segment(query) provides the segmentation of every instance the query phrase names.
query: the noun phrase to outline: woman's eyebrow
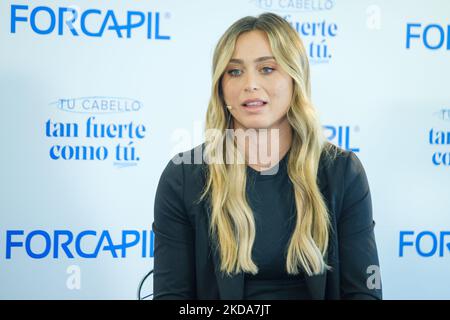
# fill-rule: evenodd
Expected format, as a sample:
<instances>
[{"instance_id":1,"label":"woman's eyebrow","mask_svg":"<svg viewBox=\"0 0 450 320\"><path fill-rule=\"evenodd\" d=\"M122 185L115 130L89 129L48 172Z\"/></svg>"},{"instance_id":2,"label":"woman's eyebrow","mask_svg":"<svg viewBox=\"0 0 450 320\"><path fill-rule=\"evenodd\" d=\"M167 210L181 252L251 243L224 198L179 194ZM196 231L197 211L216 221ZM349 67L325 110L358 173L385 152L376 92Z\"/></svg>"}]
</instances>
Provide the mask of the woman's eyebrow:
<instances>
[{"instance_id":1,"label":"woman's eyebrow","mask_svg":"<svg viewBox=\"0 0 450 320\"><path fill-rule=\"evenodd\" d=\"M269 60L274 60L276 59L272 56L262 56L264 57L260 57L254 60L255 63L264 61ZM242 59L232 58L234 59L230 59L230 63L243 64L244 64L244 61Z\"/></svg>"}]
</instances>

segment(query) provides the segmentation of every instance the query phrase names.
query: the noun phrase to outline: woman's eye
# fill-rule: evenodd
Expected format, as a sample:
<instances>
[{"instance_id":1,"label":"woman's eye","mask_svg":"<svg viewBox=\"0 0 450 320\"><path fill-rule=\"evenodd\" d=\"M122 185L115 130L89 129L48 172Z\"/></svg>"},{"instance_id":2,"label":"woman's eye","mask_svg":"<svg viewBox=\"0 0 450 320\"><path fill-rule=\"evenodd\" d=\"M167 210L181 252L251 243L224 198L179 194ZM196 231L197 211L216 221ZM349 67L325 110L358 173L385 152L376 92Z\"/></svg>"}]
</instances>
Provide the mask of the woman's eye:
<instances>
[{"instance_id":1,"label":"woman's eye","mask_svg":"<svg viewBox=\"0 0 450 320\"><path fill-rule=\"evenodd\" d=\"M231 76L235 77L240 75L241 74L241 70L237 69L231 69L233 70L229 70L228 73Z\"/></svg>"},{"instance_id":2,"label":"woman's eye","mask_svg":"<svg viewBox=\"0 0 450 320\"><path fill-rule=\"evenodd\" d=\"M268 74L272 73L275 69L270 67L264 67L261 69L263 73Z\"/></svg>"}]
</instances>

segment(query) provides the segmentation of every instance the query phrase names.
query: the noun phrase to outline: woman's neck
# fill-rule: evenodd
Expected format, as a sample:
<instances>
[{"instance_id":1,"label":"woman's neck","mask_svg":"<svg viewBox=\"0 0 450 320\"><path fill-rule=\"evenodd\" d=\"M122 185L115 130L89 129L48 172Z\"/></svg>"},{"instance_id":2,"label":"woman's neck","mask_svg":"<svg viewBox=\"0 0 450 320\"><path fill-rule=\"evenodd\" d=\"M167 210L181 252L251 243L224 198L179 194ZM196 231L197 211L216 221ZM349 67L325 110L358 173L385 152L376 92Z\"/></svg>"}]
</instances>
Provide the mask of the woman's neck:
<instances>
[{"instance_id":1,"label":"woman's neck","mask_svg":"<svg viewBox=\"0 0 450 320\"><path fill-rule=\"evenodd\" d=\"M235 126L235 135L237 139L237 146L240 152L245 154L246 163L252 168L258 171L268 170L277 165L290 149L292 142L292 129L286 117L277 125L266 129L247 129L239 126Z\"/></svg>"}]
</instances>

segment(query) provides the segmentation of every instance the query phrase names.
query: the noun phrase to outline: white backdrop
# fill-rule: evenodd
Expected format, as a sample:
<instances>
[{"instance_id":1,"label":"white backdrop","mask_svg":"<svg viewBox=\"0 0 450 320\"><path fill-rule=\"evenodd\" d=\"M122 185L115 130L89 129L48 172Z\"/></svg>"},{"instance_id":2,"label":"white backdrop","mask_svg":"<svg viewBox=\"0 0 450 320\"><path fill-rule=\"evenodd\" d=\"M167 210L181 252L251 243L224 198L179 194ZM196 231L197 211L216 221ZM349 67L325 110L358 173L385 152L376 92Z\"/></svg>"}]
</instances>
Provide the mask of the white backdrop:
<instances>
[{"instance_id":1,"label":"white backdrop","mask_svg":"<svg viewBox=\"0 0 450 320\"><path fill-rule=\"evenodd\" d=\"M135 299L139 281L153 267L151 226L155 190L162 170L173 155L201 143L204 120L209 95L212 53L217 40L230 24L241 17L270 11L280 14L297 28L311 56L313 98L330 141L344 148L354 150L365 166L371 188L385 299L450 299L450 212L448 201L450 186L450 2L446 0L418 1L396 0L323 0L141 1L0 1L0 130L1 134L0 181L0 298L7 299ZM151 278L144 284L143 295L151 293Z\"/></svg>"}]
</instances>

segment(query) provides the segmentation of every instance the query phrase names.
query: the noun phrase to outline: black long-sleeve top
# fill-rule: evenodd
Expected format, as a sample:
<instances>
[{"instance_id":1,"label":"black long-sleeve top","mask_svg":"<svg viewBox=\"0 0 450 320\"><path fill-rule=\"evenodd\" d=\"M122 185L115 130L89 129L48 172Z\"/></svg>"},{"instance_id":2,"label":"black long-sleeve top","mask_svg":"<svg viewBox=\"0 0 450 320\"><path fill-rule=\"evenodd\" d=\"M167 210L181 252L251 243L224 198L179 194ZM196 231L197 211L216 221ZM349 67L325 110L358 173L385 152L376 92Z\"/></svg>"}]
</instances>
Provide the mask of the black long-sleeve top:
<instances>
[{"instance_id":1,"label":"black long-sleeve top","mask_svg":"<svg viewBox=\"0 0 450 320\"><path fill-rule=\"evenodd\" d=\"M206 182L207 164L194 164L195 154L203 152L204 144L178 155L169 162L161 176L156 193L153 229L155 234L154 271L154 299L350 299L381 299L380 281L371 281L370 277L380 276L372 273L379 266L374 234L374 224L369 186L362 164L353 152L343 151L332 159L324 152L320 160L317 182L328 208L331 227L326 260L331 269L322 274L313 276L301 275L294 277L287 275L285 268L287 244L293 228L294 206L293 191L286 173L287 156L281 160L278 174L271 176L264 176L247 166L247 196L256 220L256 237L252 253L253 258L260 270L256 276L242 273L227 275L220 271L220 259L209 233L211 210L207 198L197 203Z\"/></svg>"}]
</instances>

